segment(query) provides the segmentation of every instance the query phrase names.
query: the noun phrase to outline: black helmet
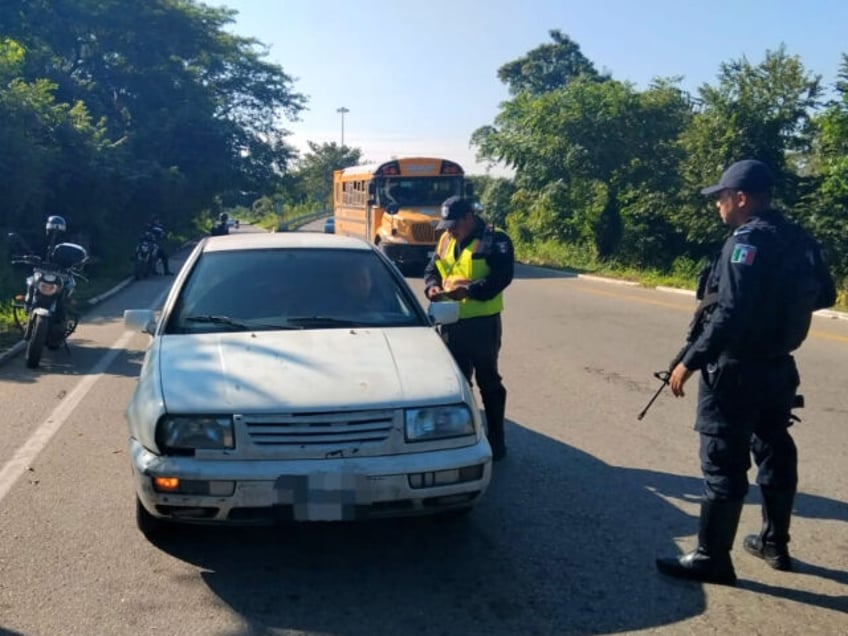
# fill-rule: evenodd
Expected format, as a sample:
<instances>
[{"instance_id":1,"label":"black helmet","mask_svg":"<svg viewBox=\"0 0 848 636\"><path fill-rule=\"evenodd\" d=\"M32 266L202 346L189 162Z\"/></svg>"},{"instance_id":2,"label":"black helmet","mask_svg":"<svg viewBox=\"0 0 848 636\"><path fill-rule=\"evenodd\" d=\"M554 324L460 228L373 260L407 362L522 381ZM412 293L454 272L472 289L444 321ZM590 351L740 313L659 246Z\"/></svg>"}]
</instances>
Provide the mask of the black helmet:
<instances>
[{"instance_id":1,"label":"black helmet","mask_svg":"<svg viewBox=\"0 0 848 636\"><path fill-rule=\"evenodd\" d=\"M45 228L46 232L66 232L66 222L64 218L60 216L54 215L48 217Z\"/></svg>"}]
</instances>

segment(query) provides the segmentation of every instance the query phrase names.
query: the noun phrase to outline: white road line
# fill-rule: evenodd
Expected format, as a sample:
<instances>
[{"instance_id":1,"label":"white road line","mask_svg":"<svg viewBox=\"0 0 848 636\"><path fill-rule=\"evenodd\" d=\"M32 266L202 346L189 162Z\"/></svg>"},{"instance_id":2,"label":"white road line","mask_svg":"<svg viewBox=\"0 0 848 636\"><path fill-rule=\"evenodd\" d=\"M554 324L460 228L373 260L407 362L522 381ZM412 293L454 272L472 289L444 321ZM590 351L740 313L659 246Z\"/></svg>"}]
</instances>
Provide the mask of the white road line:
<instances>
[{"instance_id":1,"label":"white road line","mask_svg":"<svg viewBox=\"0 0 848 636\"><path fill-rule=\"evenodd\" d=\"M0 471L0 502L4 499L13 485L28 469L34 460L64 423L98 380L135 335L135 332L126 332L100 360L92 370L62 401L57 407L16 452L12 458Z\"/></svg>"},{"instance_id":2,"label":"white road line","mask_svg":"<svg viewBox=\"0 0 848 636\"><path fill-rule=\"evenodd\" d=\"M67 420L74 410L127 345L137 332L130 331L124 333L110 348L92 369L90 373L70 392L31 436L15 453L13 457L0 470L0 503L4 499L14 484L29 468L35 459L44 449L55 434ZM157 299L152 307L160 307L168 288Z\"/></svg>"}]
</instances>

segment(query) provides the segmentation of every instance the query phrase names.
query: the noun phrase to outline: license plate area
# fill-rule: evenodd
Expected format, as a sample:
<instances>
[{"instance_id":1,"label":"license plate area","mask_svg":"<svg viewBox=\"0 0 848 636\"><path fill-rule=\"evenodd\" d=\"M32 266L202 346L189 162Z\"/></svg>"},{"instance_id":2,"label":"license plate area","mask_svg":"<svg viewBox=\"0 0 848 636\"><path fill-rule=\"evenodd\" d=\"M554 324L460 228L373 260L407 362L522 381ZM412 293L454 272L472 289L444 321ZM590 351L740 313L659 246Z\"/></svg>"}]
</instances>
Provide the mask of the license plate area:
<instances>
[{"instance_id":1,"label":"license plate area","mask_svg":"<svg viewBox=\"0 0 848 636\"><path fill-rule=\"evenodd\" d=\"M355 520L358 506L370 504L367 482L363 477L350 473L334 473L317 473L306 475L282 475L275 482L276 501L278 505L290 508L294 521L338 521Z\"/></svg>"}]
</instances>

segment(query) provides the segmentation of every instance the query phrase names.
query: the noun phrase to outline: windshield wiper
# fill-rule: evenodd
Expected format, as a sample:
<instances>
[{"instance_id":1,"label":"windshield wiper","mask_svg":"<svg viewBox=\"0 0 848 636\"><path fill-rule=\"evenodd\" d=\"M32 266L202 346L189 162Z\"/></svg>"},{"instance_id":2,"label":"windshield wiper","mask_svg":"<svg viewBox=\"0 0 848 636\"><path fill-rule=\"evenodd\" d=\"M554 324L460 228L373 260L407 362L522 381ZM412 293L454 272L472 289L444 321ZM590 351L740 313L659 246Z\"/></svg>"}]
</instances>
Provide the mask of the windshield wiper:
<instances>
[{"instance_id":1,"label":"windshield wiper","mask_svg":"<svg viewBox=\"0 0 848 636\"><path fill-rule=\"evenodd\" d=\"M185 318L186 322L210 323L230 326L231 327L247 330L251 329L251 326L243 322L235 320L227 316L219 315L193 315Z\"/></svg>"},{"instance_id":2,"label":"windshield wiper","mask_svg":"<svg viewBox=\"0 0 848 636\"><path fill-rule=\"evenodd\" d=\"M235 320L227 316L217 315L195 315L185 318L185 322L209 323L223 325L243 330L269 330L278 329L282 330L301 329L304 327L284 324L279 324L248 322Z\"/></svg>"},{"instance_id":3,"label":"windshield wiper","mask_svg":"<svg viewBox=\"0 0 848 636\"><path fill-rule=\"evenodd\" d=\"M301 328L309 326L320 327L324 326L331 327L357 327L362 326L362 322L348 319L343 319L319 315L311 316L296 316L287 318L287 322L293 325L297 325Z\"/></svg>"}]
</instances>

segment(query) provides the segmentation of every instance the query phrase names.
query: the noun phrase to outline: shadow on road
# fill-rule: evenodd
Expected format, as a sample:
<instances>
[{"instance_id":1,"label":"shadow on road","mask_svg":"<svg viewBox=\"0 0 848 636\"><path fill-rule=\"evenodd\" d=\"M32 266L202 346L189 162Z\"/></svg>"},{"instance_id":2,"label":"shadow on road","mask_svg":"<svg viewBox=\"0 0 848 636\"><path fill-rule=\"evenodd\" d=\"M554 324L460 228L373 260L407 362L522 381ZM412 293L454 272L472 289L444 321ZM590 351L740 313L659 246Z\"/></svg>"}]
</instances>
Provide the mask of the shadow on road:
<instances>
[{"instance_id":1,"label":"shadow on road","mask_svg":"<svg viewBox=\"0 0 848 636\"><path fill-rule=\"evenodd\" d=\"M681 621L706 610L702 586L671 581L655 574L654 556L679 553L673 538L693 535L696 521L670 500L697 501L703 485L697 478L610 466L586 453L509 423L510 456L495 467L492 485L483 501L466 520L449 522L419 519L343 524L297 524L268 529L188 529L161 543L157 547L204 570L201 575L212 592L248 622L253 634L277 629L338 634L589 634L648 629ZM819 596L745 581L744 588L835 610L845 599ZM844 505L809 496L800 496L797 514L844 516ZM799 564L802 572L833 579L838 574L807 564Z\"/></svg>"},{"instance_id":2,"label":"shadow on road","mask_svg":"<svg viewBox=\"0 0 848 636\"><path fill-rule=\"evenodd\" d=\"M39 366L35 369L26 368L23 354L9 361L3 366L2 381L7 382L15 382L24 384L37 382L42 375L57 375L80 376L91 374L100 360L112 350L108 347L104 347L83 339L73 339L68 349L46 350L43 354ZM110 375L138 378L144 353L123 351L105 372Z\"/></svg>"}]
</instances>

